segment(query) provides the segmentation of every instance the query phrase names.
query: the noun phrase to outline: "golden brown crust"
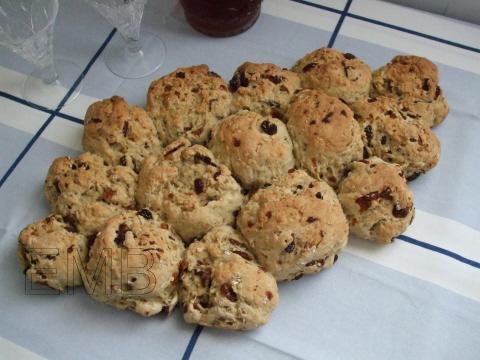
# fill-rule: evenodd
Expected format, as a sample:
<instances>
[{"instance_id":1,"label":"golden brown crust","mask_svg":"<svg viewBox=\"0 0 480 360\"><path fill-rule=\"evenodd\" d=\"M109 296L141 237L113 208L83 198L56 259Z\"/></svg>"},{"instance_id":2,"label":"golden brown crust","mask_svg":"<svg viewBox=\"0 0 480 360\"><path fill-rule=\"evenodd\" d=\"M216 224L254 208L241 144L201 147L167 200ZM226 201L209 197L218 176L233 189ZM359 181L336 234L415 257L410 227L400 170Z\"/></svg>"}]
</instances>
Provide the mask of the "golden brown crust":
<instances>
[{"instance_id":1,"label":"golden brown crust","mask_svg":"<svg viewBox=\"0 0 480 360\"><path fill-rule=\"evenodd\" d=\"M262 116L252 111L241 111L228 117L213 130L211 140L208 145L210 149L220 162L228 166L245 188L256 187L271 183L280 176L286 174L288 170L294 167L295 163L292 150L292 142L285 126L280 120L267 116Z\"/></svg>"},{"instance_id":2,"label":"golden brown crust","mask_svg":"<svg viewBox=\"0 0 480 360\"><path fill-rule=\"evenodd\" d=\"M395 97L401 97L407 95L412 95L424 100L434 100L438 83L438 70L435 64L423 57L408 55L400 55L393 58L390 63L376 70L373 75L372 88L373 95L381 95Z\"/></svg>"},{"instance_id":3,"label":"golden brown crust","mask_svg":"<svg viewBox=\"0 0 480 360\"><path fill-rule=\"evenodd\" d=\"M151 83L147 95L147 110L156 125L160 138L164 140L165 145L182 137L189 139L192 143L202 143L207 140L213 126L230 113L231 101L231 95L225 82L215 73L209 70L207 64L183 68L179 68L173 72Z\"/></svg>"},{"instance_id":4,"label":"golden brown crust","mask_svg":"<svg viewBox=\"0 0 480 360\"><path fill-rule=\"evenodd\" d=\"M331 186L336 186L343 176L345 170L351 162L362 158L363 148L361 137L361 131L349 107L336 98L327 95L317 90L303 90L294 97L287 112L287 127L292 138L294 152L298 165L306 169L314 178L326 180Z\"/></svg>"},{"instance_id":5,"label":"golden brown crust","mask_svg":"<svg viewBox=\"0 0 480 360\"><path fill-rule=\"evenodd\" d=\"M85 121L83 139L83 146L85 150L103 157L109 165L118 165L129 166L138 171L144 158L149 155L155 154L161 151L161 147L156 128L153 122L144 110L135 106L130 106L122 97L114 96L110 98L96 102L89 106L85 116Z\"/></svg>"},{"instance_id":6,"label":"golden brown crust","mask_svg":"<svg viewBox=\"0 0 480 360\"><path fill-rule=\"evenodd\" d=\"M240 330L252 329L265 324L278 302L278 292L276 282L272 275L261 269L255 261L244 238L235 230L227 225L213 229L200 240L192 243L186 251L181 278L180 294L183 307L184 317L186 322L221 328Z\"/></svg>"},{"instance_id":7,"label":"golden brown crust","mask_svg":"<svg viewBox=\"0 0 480 360\"><path fill-rule=\"evenodd\" d=\"M399 165L387 163L376 157L369 158L371 159L354 162L351 170L347 177L341 182L338 192L338 196L350 225L350 232L362 238L385 244L392 242L394 238L404 232L413 219L415 210L413 200L413 194L408 187Z\"/></svg>"},{"instance_id":8,"label":"golden brown crust","mask_svg":"<svg viewBox=\"0 0 480 360\"><path fill-rule=\"evenodd\" d=\"M108 220L106 226L97 236L90 250L87 268L87 275L90 282L90 295L97 300L114 306L122 310L129 309L143 316L151 316L160 312L168 314L172 311L178 300L177 285L180 263L183 257L184 249L183 243L170 226L148 209L142 209L138 211L127 211ZM107 255L106 266L101 265Z\"/></svg>"},{"instance_id":9,"label":"golden brown crust","mask_svg":"<svg viewBox=\"0 0 480 360\"><path fill-rule=\"evenodd\" d=\"M440 142L433 132L413 118L409 116L409 112L402 111L402 106L397 99L385 97L369 98L369 100L351 105L357 119L363 130L362 139L369 156L377 156L388 162L399 164L404 172L407 179L412 179L432 169L438 162L440 155Z\"/></svg>"},{"instance_id":10,"label":"golden brown crust","mask_svg":"<svg viewBox=\"0 0 480 360\"><path fill-rule=\"evenodd\" d=\"M372 96L383 96L394 97L402 99L413 98L418 105L416 111L422 114L427 111L422 120L425 126L432 127L442 122L448 114L449 110L448 104L439 85L439 78L437 66L429 60L422 57L410 55L401 55L393 58L391 62L376 70L373 74L371 93Z\"/></svg>"},{"instance_id":11,"label":"golden brown crust","mask_svg":"<svg viewBox=\"0 0 480 360\"><path fill-rule=\"evenodd\" d=\"M249 62L245 62L236 71L228 86L233 94L233 111L246 110L254 111L263 115L276 117L281 119L285 112L292 97L296 91L300 90L300 78L296 73L270 63L258 64Z\"/></svg>"},{"instance_id":12,"label":"golden brown crust","mask_svg":"<svg viewBox=\"0 0 480 360\"><path fill-rule=\"evenodd\" d=\"M370 67L361 60L350 53L343 53L331 48L320 48L306 55L302 58L293 66L292 70L300 74L302 82L302 87L307 88L320 90L331 96L338 97L344 101L350 103L363 100L367 97L369 92L372 76Z\"/></svg>"},{"instance_id":13,"label":"golden brown crust","mask_svg":"<svg viewBox=\"0 0 480 360\"><path fill-rule=\"evenodd\" d=\"M233 223L234 219L233 213L240 207L243 199L240 186L231 175L230 171L226 166L219 163L210 150L200 145L191 145L188 140L181 139L164 148L163 157L150 157L145 160L139 175L136 198L140 206L149 207L156 211L166 220L171 223L183 239L188 243L194 238L203 235L213 227Z\"/></svg>"},{"instance_id":14,"label":"golden brown crust","mask_svg":"<svg viewBox=\"0 0 480 360\"><path fill-rule=\"evenodd\" d=\"M68 223L59 215L51 215L46 218L28 225L20 233L18 239L18 250L17 255L26 276L33 282L44 285L60 291L64 291L68 287L78 286L82 285L82 280L81 275L75 265L83 266L86 261L88 253L88 241L86 237L78 232L77 228ZM83 264L75 264L79 259Z\"/></svg>"},{"instance_id":15,"label":"golden brown crust","mask_svg":"<svg viewBox=\"0 0 480 360\"><path fill-rule=\"evenodd\" d=\"M442 94L438 99L431 102L409 95L407 95L401 98L397 98L400 105L400 110L404 115L414 119L426 127L431 128L439 124L445 119L449 112L449 107Z\"/></svg>"},{"instance_id":16,"label":"golden brown crust","mask_svg":"<svg viewBox=\"0 0 480 360\"><path fill-rule=\"evenodd\" d=\"M131 168L122 166L108 166L100 156L89 153L83 153L75 159L68 157L62 157L55 160L50 167L45 181L44 190L45 195L53 211L64 216L82 232L86 235L94 234L101 229L105 222L109 218L122 212L124 208L133 208L135 204L134 196L136 185L137 175Z\"/></svg>"},{"instance_id":17,"label":"golden brown crust","mask_svg":"<svg viewBox=\"0 0 480 360\"><path fill-rule=\"evenodd\" d=\"M304 274L314 273L332 265L335 261L337 253L346 245L348 236L348 224L336 195L331 187L323 181L314 179L301 170L297 170L289 173L270 186L256 191L242 208L237 221L240 230L249 243L260 264L268 271L272 273L278 281L295 279Z\"/></svg>"}]
</instances>

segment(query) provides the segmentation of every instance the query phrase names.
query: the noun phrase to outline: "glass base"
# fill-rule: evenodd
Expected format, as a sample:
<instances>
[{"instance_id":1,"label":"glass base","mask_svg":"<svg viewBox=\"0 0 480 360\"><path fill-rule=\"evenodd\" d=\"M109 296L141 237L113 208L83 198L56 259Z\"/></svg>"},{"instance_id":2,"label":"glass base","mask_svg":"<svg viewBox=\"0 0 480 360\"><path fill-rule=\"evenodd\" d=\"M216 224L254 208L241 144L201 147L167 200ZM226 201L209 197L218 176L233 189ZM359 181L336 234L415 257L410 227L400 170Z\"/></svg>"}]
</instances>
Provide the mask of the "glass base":
<instances>
[{"instance_id":1,"label":"glass base","mask_svg":"<svg viewBox=\"0 0 480 360\"><path fill-rule=\"evenodd\" d=\"M166 54L166 48L164 42L155 34L145 31L140 31L140 44L141 50L137 52L132 52L128 50L126 43L118 33L109 44L105 56L105 62L110 71L120 77L130 79L145 77L155 72L164 62Z\"/></svg>"},{"instance_id":2,"label":"glass base","mask_svg":"<svg viewBox=\"0 0 480 360\"><path fill-rule=\"evenodd\" d=\"M58 75L58 80L51 84L46 84L41 80L38 69L34 70L27 78L24 83L22 91L22 95L25 100L52 109L56 109L59 104L81 74L82 70L76 63L63 59L54 59L55 69ZM73 101L79 94L83 83L80 82L68 99L66 103L67 104Z\"/></svg>"}]
</instances>

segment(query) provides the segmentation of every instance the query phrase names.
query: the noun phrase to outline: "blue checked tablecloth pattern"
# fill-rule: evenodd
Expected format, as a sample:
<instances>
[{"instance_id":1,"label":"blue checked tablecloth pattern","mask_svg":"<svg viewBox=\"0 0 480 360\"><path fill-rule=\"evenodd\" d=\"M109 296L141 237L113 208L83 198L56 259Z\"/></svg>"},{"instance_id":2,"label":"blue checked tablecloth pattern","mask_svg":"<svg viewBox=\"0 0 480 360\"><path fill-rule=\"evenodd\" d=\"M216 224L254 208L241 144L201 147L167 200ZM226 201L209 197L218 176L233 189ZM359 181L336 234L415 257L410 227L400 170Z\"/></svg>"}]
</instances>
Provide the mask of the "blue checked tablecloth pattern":
<instances>
[{"instance_id":1,"label":"blue checked tablecloth pattern","mask_svg":"<svg viewBox=\"0 0 480 360\"><path fill-rule=\"evenodd\" d=\"M480 359L480 134L480 27L373 0L264 0L262 16L251 30L235 38L215 39L202 36L189 28L175 4L159 0L150 0L145 14L144 27L159 34L167 45L167 59L161 69L147 79L123 80L110 73L104 64L102 53L116 33L95 11L78 0L62 0L55 33L55 51L58 56L75 60L83 68L84 81L82 93L74 103L66 104L73 89L65 89L65 97L54 110L24 102L19 96L20 84L32 67L5 49L0 49L0 242L0 359L130 359L134 357L150 359L459 359ZM438 64L443 88L452 108L448 120L434 130L442 142L441 161L435 169L411 184L416 196L417 216L411 228L392 245L382 247L352 238L335 267L316 275L280 285L280 304L267 326L252 332L229 332L186 325L177 310L168 320L157 317L146 319L96 303L79 289L72 295L52 296L26 295L24 279L15 256L17 234L24 225L47 215L48 208L42 194L43 179L52 160L58 156L78 154L81 150L82 119L87 106L97 99L117 94L141 106L145 105L146 90L150 81L180 66L205 63L228 80L237 66L244 61L271 62L290 67L297 58L314 49L327 45L356 54L376 69L397 54L410 53L426 56Z\"/></svg>"}]
</instances>

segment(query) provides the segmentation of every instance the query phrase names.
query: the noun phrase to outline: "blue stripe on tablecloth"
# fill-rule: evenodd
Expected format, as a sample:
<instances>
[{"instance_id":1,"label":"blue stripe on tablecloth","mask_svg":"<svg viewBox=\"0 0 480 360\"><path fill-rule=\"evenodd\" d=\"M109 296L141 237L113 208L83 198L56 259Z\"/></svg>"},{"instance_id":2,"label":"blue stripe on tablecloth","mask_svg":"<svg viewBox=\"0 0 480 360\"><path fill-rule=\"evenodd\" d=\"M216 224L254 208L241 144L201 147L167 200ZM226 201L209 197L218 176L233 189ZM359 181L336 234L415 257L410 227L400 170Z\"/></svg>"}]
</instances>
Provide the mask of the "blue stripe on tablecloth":
<instances>
[{"instance_id":1,"label":"blue stripe on tablecloth","mask_svg":"<svg viewBox=\"0 0 480 360\"><path fill-rule=\"evenodd\" d=\"M465 258L460 255L439 247L402 235L397 238L413 245L419 246L424 248L450 257L456 260L480 269L480 264L472 260ZM352 16L348 12L353 0L348 0L343 11L339 11L335 9L301 0L292 0L292 1L341 14L341 15L331 36L327 46L331 48L334 44L346 16ZM182 357L182 360L189 360L194 348L203 329L203 326L198 325L195 329L192 335L185 351ZM405 29L413 34L429 38L455 46L461 47L468 50L469 47L437 38L431 37L425 34L417 33L411 30ZM371 19L364 18L363 21L368 21ZM403 31L399 26L397 30ZM387 23L384 26L390 27ZM477 49L471 48L475 51ZM377 21L373 20L371 22Z\"/></svg>"},{"instance_id":2,"label":"blue stripe on tablecloth","mask_svg":"<svg viewBox=\"0 0 480 360\"><path fill-rule=\"evenodd\" d=\"M347 16L353 18L378 25L414 35L445 44L474 52L480 53L480 49L445 39L434 36L399 26L390 24L377 20L358 15L350 13L348 13Z\"/></svg>"},{"instance_id":3,"label":"blue stripe on tablecloth","mask_svg":"<svg viewBox=\"0 0 480 360\"><path fill-rule=\"evenodd\" d=\"M366 17L348 12L348 10L353 0L349 0L343 11L326 6L314 3L304 0L290 0L290 1L335 13L341 15L334 32L336 36L332 36L328 44L329 47L333 46L341 26L343 23L345 17L349 17L381 26L393 29L398 31L407 33L441 43L477 53L480 53L480 49L431 35L388 23ZM0 90L0 96L4 97L35 109L50 113L53 111L40 105L29 102L25 100L4 92ZM66 116L58 115L65 119L74 121L79 123L79 119L63 114Z\"/></svg>"},{"instance_id":4,"label":"blue stripe on tablecloth","mask_svg":"<svg viewBox=\"0 0 480 360\"><path fill-rule=\"evenodd\" d=\"M331 48L335 42L336 38L347 14L353 0L348 0L343 10L334 30L328 43L327 47Z\"/></svg>"},{"instance_id":5,"label":"blue stripe on tablecloth","mask_svg":"<svg viewBox=\"0 0 480 360\"><path fill-rule=\"evenodd\" d=\"M189 360L198 339L203 329L203 326L198 325L195 329L193 333L182 357L182 360ZM346 14L353 0L348 0L343 11L340 11L341 15L331 36L328 43L328 47L331 47L335 41L337 35L339 31L344 20ZM325 9L325 7L317 4L312 4L312 6L331 11L334 10L330 8ZM297 0L293 0L293 1L309 5L310 3L303 1Z\"/></svg>"},{"instance_id":6,"label":"blue stripe on tablecloth","mask_svg":"<svg viewBox=\"0 0 480 360\"><path fill-rule=\"evenodd\" d=\"M460 48L466 50L475 52L480 54L480 49L438 37L406 28L370 18L352 13L347 11L342 11L307 1L303 0L291 0L291 1L305 5L321 9L339 14L349 17L359 20L375 24L381 26L393 29L398 31L407 33L452 46ZM329 43L329 48L333 43L330 45ZM348 7L350 5L347 3Z\"/></svg>"},{"instance_id":7,"label":"blue stripe on tablecloth","mask_svg":"<svg viewBox=\"0 0 480 360\"><path fill-rule=\"evenodd\" d=\"M199 325L197 325L190 339L188 344L182 357L182 360L189 360L192 352L201 333L203 329L203 326Z\"/></svg>"},{"instance_id":8,"label":"blue stripe on tablecloth","mask_svg":"<svg viewBox=\"0 0 480 360\"><path fill-rule=\"evenodd\" d=\"M470 266L480 269L480 263L470 259L464 257L458 254L440 247L415 239L405 235L399 235L397 239L401 240L413 245L421 247L428 250L433 251L446 256ZM182 360L189 360L198 339L203 329L203 326L198 325L195 329L192 335L185 351L182 357Z\"/></svg>"},{"instance_id":9,"label":"blue stripe on tablecloth","mask_svg":"<svg viewBox=\"0 0 480 360\"><path fill-rule=\"evenodd\" d=\"M0 189L5 182L23 158L43 132L46 128L60 111L63 106L64 106L68 99L75 90L80 83L108 44L114 35L117 29L113 29L89 62L85 68L79 76L55 109L44 123L34 135L0 180Z\"/></svg>"},{"instance_id":10,"label":"blue stripe on tablecloth","mask_svg":"<svg viewBox=\"0 0 480 360\"><path fill-rule=\"evenodd\" d=\"M55 111L41 105L30 102L24 99L0 90L0 96L23 105L27 106L40 111L50 114L54 113ZM84 121L83 120L67 114L58 111L54 114L57 116L83 125Z\"/></svg>"},{"instance_id":11,"label":"blue stripe on tablecloth","mask_svg":"<svg viewBox=\"0 0 480 360\"><path fill-rule=\"evenodd\" d=\"M0 96L8 99L21 104L32 108L41 111L45 112L50 114L54 112L54 111L45 107L28 101L22 98L20 98L16 96L5 92L0 90Z\"/></svg>"},{"instance_id":12,"label":"blue stripe on tablecloth","mask_svg":"<svg viewBox=\"0 0 480 360\"><path fill-rule=\"evenodd\" d=\"M400 235L396 238L401 240L420 247L436 252L454 259L463 263L470 266L480 269L480 263L470 259L464 257L458 254L440 247L421 241L415 239L404 235Z\"/></svg>"},{"instance_id":13,"label":"blue stripe on tablecloth","mask_svg":"<svg viewBox=\"0 0 480 360\"><path fill-rule=\"evenodd\" d=\"M84 124L84 120L81 119L61 112L57 112L56 115L57 116L64 119L77 123L82 125Z\"/></svg>"},{"instance_id":14,"label":"blue stripe on tablecloth","mask_svg":"<svg viewBox=\"0 0 480 360\"><path fill-rule=\"evenodd\" d=\"M318 4L303 0L291 0L291 1L305 5L306 5L318 8L324 10L332 12L339 14L342 14L343 11L323 5Z\"/></svg>"},{"instance_id":15,"label":"blue stripe on tablecloth","mask_svg":"<svg viewBox=\"0 0 480 360\"><path fill-rule=\"evenodd\" d=\"M95 62L116 33L115 27L109 34L105 40L97 51L88 63L87 65L80 75L56 108L55 112L58 113L65 104L71 95L86 75Z\"/></svg>"},{"instance_id":16,"label":"blue stripe on tablecloth","mask_svg":"<svg viewBox=\"0 0 480 360\"><path fill-rule=\"evenodd\" d=\"M42 134L45 129L51 122L55 116L55 115L53 112L42 125L39 129L30 140L25 147L17 157L0 180L0 189L4 183L8 178L33 145L41 134Z\"/></svg>"},{"instance_id":17,"label":"blue stripe on tablecloth","mask_svg":"<svg viewBox=\"0 0 480 360\"><path fill-rule=\"evenodd\" d=\"M77 123L83 123L82 120L66 114L60 113L60 111L68 99L108 44L115 33L117 29L113 29L107 38L89 62L84 70L54 111L39 105L31 103L19 98L1 91L0 96L4 97L22 104L50 114L48 118L32 138L1 179L0 186L1 187L36 141L55 116ZM348 12L348 11L353 0L348 0L343 11L302 0L290 0L301 4L340 14L340 17L329 41L328 45L330 48L334 44L346 16L378 25L425 38L452 46L475 52L480 53L479 49L412 30L354 14ZM453 252L409 237L401 234L398 238L413 245L422 247L428 250L436 252L473 267L480 269L480 263L473 261ZM203 326L197 326L194 331L191 337L183 355L181 360L189 360L198 339L203 329Z\"/></svg>"}]
</instances>

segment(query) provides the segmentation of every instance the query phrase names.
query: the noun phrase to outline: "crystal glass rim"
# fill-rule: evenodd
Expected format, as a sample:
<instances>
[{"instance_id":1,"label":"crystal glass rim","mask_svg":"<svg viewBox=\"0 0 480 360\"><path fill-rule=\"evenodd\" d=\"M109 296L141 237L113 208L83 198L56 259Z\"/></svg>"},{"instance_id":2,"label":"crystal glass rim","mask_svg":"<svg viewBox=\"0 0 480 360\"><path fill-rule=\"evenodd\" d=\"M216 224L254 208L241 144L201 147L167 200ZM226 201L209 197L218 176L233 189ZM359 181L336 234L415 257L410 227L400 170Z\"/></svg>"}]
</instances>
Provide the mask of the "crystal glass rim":
<instances>
[{"instance_id":1,"label":"crystal glass rim","mask_svg":"<svg viewBox=\"0 0 480 360\"><path fill-rule=\"evenodd\" d=\"M47 0L47 4L50 3L52 3L53 7L53 11L49 19L45 25L34 34L35 37L38 33L40 33L44 31L55 23L57 15L58 15L59 7L59 0Z\"/></svg>"},{"instance_id":2,"label":"crystal glass rim","mask_svg":"<svg viewBox=\"0 0 480 360\"><path fill-rule=\"evenodd\" d=\"M47 23L39 30L37 32L34 36L38 35L37 34L42 32L55 23L57 15L58 15L59 7L59 0L46 0L50 3L52 3L53 7L53 11L51 16Z\"/></svg>"},{"instance_id":3,"label":"crystal glass rim","mask_svg":"<svg viewBox=\"0 0 480 360\"><path fill-rule=\"evenodd\" d=\"M51 4L52 6L52 11L51 16L49 16L48 20L44 26L35 32L30 36L20 41L20 45L21 44L29 39L34 39L39 37L51 27L53 28L55 24L59 9L59 0L47 0L46 5ZM2 42L0 42L0 45L6 45ZM14 43L16 44L12 44L19 46L17 42Z\"/></svg>"}]
</instances>

